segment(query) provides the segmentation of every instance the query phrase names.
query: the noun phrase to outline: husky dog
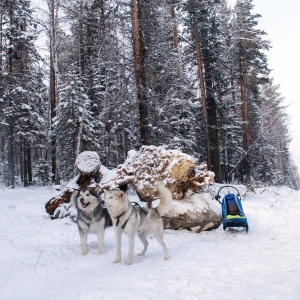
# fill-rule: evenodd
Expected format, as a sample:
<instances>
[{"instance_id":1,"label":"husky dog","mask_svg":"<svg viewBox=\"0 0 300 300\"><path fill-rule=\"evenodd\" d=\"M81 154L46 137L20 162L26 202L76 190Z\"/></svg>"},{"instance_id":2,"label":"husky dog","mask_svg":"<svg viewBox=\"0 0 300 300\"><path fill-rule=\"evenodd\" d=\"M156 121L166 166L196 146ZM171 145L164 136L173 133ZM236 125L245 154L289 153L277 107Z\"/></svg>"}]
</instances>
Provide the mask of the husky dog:
<instances>
[{"instance_id":1,"label":"husky dog","mask_svg":"<svg viewBox=\"0 0 300 300\"><path fill-rule=\"evenodd\" d=\"M77 221L81 243L81 251L82 255L86 255L88 252L87 243L87 239L88 233L96 233L98 240L98 244L99 254L104 254L104 232L106 227L112 226L111 220L109 215L106 209L101 206L100 195L100 189L98 185L96 188L88 187L83 189L79 191L76 191L72 194L71 201L77 209Z\"/></svg>"},{"instance_id":2,"label":"husky dog","mask_svg":"<svg viewBox=\"0 0 300 300\"><path fill-rule=\"evenodd\" d=\"M134 252L134 247L135 235L138 234L138 236L142 242L144 247L141 253L137 254L142 256L147 252L148 242L146 238L149 233L152 233L163 249L164 253L164 259L167 260L170 258L169 254L163 239L164 230L161 215L167 212L171 206L172 194L170 190L161 184L157 184L157 188L161 197L158 207L147 209L132 205L123 191L108 191L104 190L105 194L105 198L102 202L102 206L106 208L111 216L115 231L116 245L116 257L113 263L119 263L121 260L121 236L123 231L128 235L129 245L128 257L125 264L129 265L132 264Z\"/></svg>"}]
</instances>

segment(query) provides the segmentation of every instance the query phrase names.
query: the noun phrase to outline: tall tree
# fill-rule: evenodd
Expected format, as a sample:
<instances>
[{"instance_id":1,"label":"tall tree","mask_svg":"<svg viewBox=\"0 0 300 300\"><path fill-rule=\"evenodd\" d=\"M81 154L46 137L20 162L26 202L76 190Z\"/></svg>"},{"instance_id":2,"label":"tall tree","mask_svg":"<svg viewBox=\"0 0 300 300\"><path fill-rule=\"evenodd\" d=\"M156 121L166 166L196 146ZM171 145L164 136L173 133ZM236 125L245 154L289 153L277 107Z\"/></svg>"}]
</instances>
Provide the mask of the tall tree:
<instances>
[{"instance_id":1,"label":"tall tree","mask_svg":"<svg viewBox=\"0 0 300 300\"><path fill-rule=\"evenodd\" d=\"M56 108L58 104L58 82L59 78L58 61L58 56L60 40L58 30L59 32L59 16L60 0L47 0L47 2L49 13L48 17L49 19L48 33L49 43L49 62L50 72L49 76L50 80L49 85L49 90L51 118L51 124L53 125L54 120L56 116ZM51 149L52 171L52 180L54 184L60 184L59 164L58 160L57 147L58 149L56 138L55 136L51 136Z\"/></svg>"},{"instance_id":2,"label":"tall tree","mask_svg":"<svg viewBox=\"0 0 300 300\"><path fill-rule=\"evenodd\" d=\"M137 96L139 111L140 126L141 142L142 145L149 145L150 143L149 137L150 133L149 130L148 117L148 108L146 96L145 91L145 73L144 64L146 56L146 50L145 41L143 40L141 35L142 31L140 28L140 24L143 18L143 14L145 11L145 7L142 6L143 0L131 0L132 12L132 18L133 26L132 24L133 36L133 43L135 66L135 75Z\"/></svg>"},{"instance_id":3,"label":"tall tree","mask_svg":"<svg viewBox=\"0 0 300 300\"><path fill-rule=\"evenodd\" d=\"M228 80L227 69L223 67L226 65L224 58L225 54L224 45L224 40L220 26L220 14L218 8L220 1L216 0L205 1L191 0L186 3L187 18L185 23L190 32L191 39L191 43L194 47L195 54L198 72L199 85L201 93L201 99L203 114L203 118L204 128L206 135L207 160L209 168L215 172L217 181L221 181L221 171L219 131L219 120L218 112L221 100L228 89Z\"/></svg>"},{"instance_id":4,"label":"tall tree","mask_svg":"<svg viewBox=\"0 0 300 300\"><path fill-rule=\"evenodd\" d=\"M234 17L232 21L233 27L233 34L235 57L235 61L236 71L238 75L238 81L240 97L242 105L241 113L243 122L243 137L244 151L247 152L251 142L251 137L249 128L255 126L251 126L251 120L249 114L249 105L254 102L257 94L255 90L258 86L260 84L265 82L269 71L268 68L266 55L263 50L269 50L269 42L263 39L265 32L256 28L258 23L257 19L262 16L258 14L253 14L252 11L253 7L252 0L238 0L234 8ZM247 156L243 163L242 171L245 176L249 177L251 172L249 162Z\"/></svg>"},{"instance_id":5,"label":"tall tree","mask_svg":"<svg viewBox=\"0 0 300 300\"><path fill-rule=\"evenodd\" d=\"M36 50L34 43L36 39L36 24L33 18L30 6L30 1L22 0L6 1L2 11L2 22L6 25L1 27L3 36L2 45L7 45L1 55L5 63L2 67L3 73L2 79L5 86L2 91L3 111L4 122L2 123L4 136L1 141L5 144L7 149L5 151L8 156L8 163L6 183L12 187L15 187L17 175L26 186L32 183L32 151L38 147L38 142L44 137L45 129L43 116L48 112L45 106L45 87L42 81L43 75L39 67L41 59Z\"/></svg>"}]
</instances>

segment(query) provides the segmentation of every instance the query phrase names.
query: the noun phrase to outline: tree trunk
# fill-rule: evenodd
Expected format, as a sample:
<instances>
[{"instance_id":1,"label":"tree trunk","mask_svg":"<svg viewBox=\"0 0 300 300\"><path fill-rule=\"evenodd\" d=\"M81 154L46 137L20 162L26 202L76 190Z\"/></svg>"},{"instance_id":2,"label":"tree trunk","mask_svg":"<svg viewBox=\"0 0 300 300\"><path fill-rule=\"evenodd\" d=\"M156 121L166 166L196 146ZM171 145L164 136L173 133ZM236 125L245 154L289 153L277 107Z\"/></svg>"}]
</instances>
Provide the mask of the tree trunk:
<instances>
[{"instance_id":1,"label":"tree trunk","mask_svg":"<svg viewBox=\"0 0 300 300\"><path fill-rule=\"evenodd\" d=\"M100 31L102 36L106 35L105 34L105 16L104 1L102 0L100 0Z\"/></svg>"},{"instance_id":2,"label":"tree trunk","mask_svg":"<svg viewBox=\"0 0 300 300\"><path fill-rule=\"evenodd\" d=\"M176 22L176 16L175 7L175 3L173 4L171 4L171 14L173 25L173 39L174 47L177 51L179 43L178 40L178 32Z\"/></svg>"},{"instance_id":3,"label":"tree trunk","mask_svg":"<svg viewBox=\"0 0 300 300\"><path fill-rule=\"evenodd\" d=\"M10 173L9 184L11 188L15 188L15 160L14 129L14 120L10 118L9 131L9 153L10 169ZM8 66L10 77L10 83L11 89L13 86L13 41L11 36L9 40L8 60ZM13 16L14 18L12 3L10 2L9 1L10 5L9 13L10 15L10 26L12 29L15 24L13 22ZM11 97L9 97L9 105L12 110L12 104Z\"/></svg>"},{"instance_id":4,"label":"tree trunk","mask_svg":"<svg viewBox=\"0 0 300 300\"><path fill-rule=\"evenodd\" d=\"M79 64L81 72L81 75L84 76L85 74L85 46L83 40L84 31L82 19L83 18L79 17L79 55ZM81 2L80 0L80 16L84 15L83 14L82 0Z\"/></svg>"},{"instance_id":5,"label":"tree trunk","mask_svg":"<svg viewBox=\"0 0 300 300\"><path fill-rule=\"evenodd\" d=\"M83 129L84 122L86 111L86 103L84 102L81 116L80 121L78 132L76 140L76 144L74 161L79 154L81 149L81 144ZM74 177L76 174L76 166L74 166Z\"/></svg>"},{"instance_id":6,"label":"tree trunk","mask_svg":"<svg viewBox=\"0 0 300 300\"><path fill-rule=\"evenodd\" d=\"M3 44L3 34L2 30L3 14L3 6L4 4L1 0L0 7L0 53L2 53L3 49L2 42ZM2 79L3 73L3 57L4 56L0 55L0 97L2 97L3 83L3 77Z\"/></svg>"},{"instance_id":7,"label":"tree trunk","mask_svg":"<svg viewBox=\"0 0 300 300\"><path fill-rule=\"evenodd\" d=\"M246 89L246 77L244 65L244 60L242 56L240 63L240 88L242 107L243 132L243 144L245 153L248 153L247 152L249 148L249 131L248 110L247 102ZM247 154L242 164L243 174L249 177L250 173L249 159Z\"/></svg>"},{"instance_id":8,"label":"tree trunk","mask_svg":"<svg viewBox=\"0 0 300 300\"><path fill-rule=\"evenodd\" d=\"M27 173L28 185L32 184L32 166L31 153L31 149L30 144L27 140L26 145L26 155L25 153L27 160Z\"/></svg>"},{"instance_id":9,"label":"tree trunk","mask_svg":"<svg viewBox=\"0 0 300 300\"><path fill-rule=\"evenodd\" d=\"M201 94L201 99L203 114L203 118L204 128L206 139L207 161L208 169L211 169L211 156L209 135L208 126L207 112L206 101L206 93L204 81L203 70L202 58L200 50L200 46L197 27L196 18L194 14L192 14L193 22L193 33L194 37L195 45L197 60L198 71L199 83Z\"/></svg>"},{"instance_id":10,"label":"tree trunk","mask_svg":"<svg viewBox=\"0 0 300 300\"><path fill-rule=\"evenodd\" d=\"M51 124L53 124L53 121L56 115L55 109L57 105L57 90L56 75L55 66L56 62L55 61L56 33L55 10L55 0L51 0L49 6L51 17L51 25L50 48L50 78L49 96L50 100L51 120ZM51 145L51 149L52 171L52 182L56 184L60 183L59 175L57 171L57 163L56 138L52 136Z\"/></svg>"},{"instance_id":11,"label":"tree trunk","mask_svg":"<svg viewBox=\"0 0 300 300\"><path fill-rule=\"evenodd\" d=\"M24 139L23 144L24 142L23 149L23 169L24 179L23 184L24 182L24 187L25 187L29 186L28 165L27 149L27 145L28 146L26 141Z\"/></svg>"},{"instance_id":12,"label":"tree trunk","mask_svg":"<svg viewBox=\"0 0 300 300\"><path fill-rule=\"evenodd\" d=\"M247 98L246 95L246 79L244 67L244 63L243 58L240 63L240 86L241 94L242 110L243 130L244 136L243 140L244 146L244 150L247 151L249 147L249 135L248 116Z\"/></svg>"},{"instance_id":13,"label":"tree trunk","mask_svg":"<svg viewBox=\"0 0 300 300\"><path fill-rule=\"evenodd\" d=\"M206 29L202 29L201 33L202 39L198 44L202 43L202 47L203 59L204 70L206 70L204 78L205 82L206 94L206 103L207 119L207 123L209 138L210 146L209 144L211 158L210 156L211 165L210 168L215 174L215 178L216 182L221 182L221 167L220 163L219 142L219 132L217 110L216 94L214 84L214 77L211 70L213 69L211 59L208 42L209 39L208 34Z\"/></svg>"},{"instance_id":14,"label":"tree trunk","mask_svg":"<svg viewBox=\"0 0 300 300\"><path fill-rule=\"evenodd\" d=\"M150 139L148 124L148 111L146 102L146 98L144 92L144 86L143 84L144 80L143 76L144 76L142 69L141 44L139 30L139 18L138 13L137 0L132 0L131 3L132 7L133 27L133 46L135 65L135 70L136 84L138 105L139 111L141 145L149 145L150 143L149 137Z\"/></svg>"},{"instance_id":15,"label":"tree trunk","mask_svg":"<svg viewBox=\"0 0 300 300\"><path fill-rule=\"evenodd\" d=\"M231 64L230 69L230 78L231 90L232 100L234 104L236 101L235 90L233 76L233 67ZM237 113L236 108L236 106L234 106L234 112Z\"/></svg>"},{"instance_id":16,"label":"tree trunk","mask_svg":"<svg viewBox=\"0 0 300 300\"><path fill-rule=\"evenodd\" d=\"M178 62L177 75L180 76L180 70L179 55L179 51L178 47L179 45L178 32L177 28L176 19L175 5L176 1L174 1L174 3L170 5L171 9L171 16L173 24L173 41L175 50L177 54L178 60Z\"/></svg>"},{"instance_id":17,"label":"tree trunk","mask_svg":"<svg viewBox=\"0 0 300 300\"><path fill-rule=\"evenodd\" d=\"M15 152L14 137L14 133L13 126L14 125L10 124L9 129L10 129L9 146L10 150L9 154L10 168L10 180L9 184L11 188L15 188Z\"/></svg>"}]
</instances>

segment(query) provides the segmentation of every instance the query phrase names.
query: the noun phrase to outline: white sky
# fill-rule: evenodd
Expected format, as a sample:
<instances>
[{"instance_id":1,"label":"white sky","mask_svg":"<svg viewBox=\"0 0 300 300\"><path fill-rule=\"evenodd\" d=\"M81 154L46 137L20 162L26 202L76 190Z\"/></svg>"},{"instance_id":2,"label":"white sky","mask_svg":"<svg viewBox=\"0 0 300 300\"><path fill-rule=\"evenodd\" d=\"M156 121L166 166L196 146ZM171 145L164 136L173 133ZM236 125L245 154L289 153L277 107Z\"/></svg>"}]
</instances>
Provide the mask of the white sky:
<instances>
[{"instance_id":1,"label":"white sky","mask_svg":"<svg viewBox=\"0 0 300 300\"><path fill-rule=\"evenodd\" d=\"M272 70L271 75L274 79L275 84L279 84L281 93L285 100L284 104L288 105L290 102L294 101L286 110L290 116L290 133L293 140L290 149L299 170L300 170L300 98L298 90L299 78L298 73L300 69L299 49L300 49L300 0L253 0L254 7L253 12L263 15L258 21L258 28L268 33L267 39L271 41L272 48L268 53L269 66ZM233 6L237 0L228 0L228 3Z\"/></svg>"}]
</instances>

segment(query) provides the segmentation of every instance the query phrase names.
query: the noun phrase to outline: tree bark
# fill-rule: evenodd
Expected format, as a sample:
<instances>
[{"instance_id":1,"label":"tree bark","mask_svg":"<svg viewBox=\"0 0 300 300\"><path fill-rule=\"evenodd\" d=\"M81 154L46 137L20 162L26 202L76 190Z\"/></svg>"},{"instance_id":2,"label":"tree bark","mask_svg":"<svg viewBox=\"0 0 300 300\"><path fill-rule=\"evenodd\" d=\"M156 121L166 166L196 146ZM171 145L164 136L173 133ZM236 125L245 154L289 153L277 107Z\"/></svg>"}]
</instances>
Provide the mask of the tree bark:
<instances>
[{"instance_id":1,"label":"tree bark","mask_svg":"<svg viewBox=\"0 0 300 300\"><path fill-rule=\"evenodd\" d=\"M24 187L29 186L32 182L32 175L31 156L31 152L29 143L25 140L24 139L23 150L23 165Z\"/></svg>"},{"instance_id":2,"label":"tree bark","mask_svg":"<svg viewBox=\"0 0 300 300\"><path fill-rule=\"evenodd\" d=\"M234 104L236 100L235 91L234 85L233 74L233 67L231 64L230 69L230 78L231 90L232 100ZM236 108L234 108L234 112L237 113ZM234 107L236 107L235 105Z\"/></svg>"},{"instance_id":3,"label":"tree bark","mask_svg":"<svg viewBox=\"0 0 300 300\"><path fill-rule=\"evenodd\" d=\"M9 130L9 150L10 172L10 180L9 185L13 188L15 188L15 153L14 128L13 126L14 120L10 119ZM9 41L8 60L8 66L10 77L10 83L12 89L13 83L13 79L12 81L13 75L13 40L11 36L10 37ZM12 29L15 24L13 22L13 17L14 17L12 4L13 3L9 2L10 6L9 10L10 18L10 26ZM9 98L9 105L12 110L12 102L10 96Z\"/></svg>"},{"instance_id":4,"label":"tree bark","mask_svg":"<svg viewBox=\"0 0 300 300\"><path fill-rule=\"evenodd\" d=\"M83 131L84 122L86 111L86 101L84 101L81 115L79 127L77 136L76 140L76 144L74 160L79 155L81 148L82 135ZM74 176L76 173L76 166L74 166Z\"/></svg>"},{"instance_id":5,"label":"tree bark","mask_svg":"<svg viewBox=\"0 0 300 300\"><path fill-rule=\"evenodd\" d=\"M193 32L195 44L196 53L198 70L199 83L201 94L201 99L203 114L203 118L204 128L206 139L207 161L208 169L211 169L211 155L210 144L208 126L207 112L206 101L206 93L204 79L203 72L202 55L201 57L200 44L198 34L196 19L196 18L193 12L192 14L193 26Z\"/></svg>"},{"instance_id":6,"label":"tree bark","mask_svg":"<svg viewBox=\"0 0 300 300\"><path fill-rule=\"evenodd\" d=\"M175 3L173 4L171 4L171 14L173 25L173 39L174 47L177 51L179 43L178 36L178 32L176 22L176 16L175 7Z\"/></svg>"},{"instance_id":7,"label":"tree bark","mask_svg":"<svg viewBox=\"0 0 300 300\"><path fill-rule=\"evenodd\" d=\"M105 34L105 26L106 28L105 21L105 14L104 1L102 0L100 2L100 25L101 35L104 36Z\"/></svg>"},{"instance_id":8,"label":"tree bark","mask_svg":"<svg viewBox=\"0 0 300 300\"><path fill-rule=\"evenodd\" d=\"M81 74L83 77L85 74L85 47L83 39L84 31L83 23L82 20L81 16L83 16L83 13L82 0L80 2L80 6L79 25L79 63Z\"/></svg>"},{"instance_id":9,"label":"tree bark","mask_svg":"<svg viewBox=\"0 0 300 300\"><path fill-rule=\"evenodd\" d=\"M249 148L249 126L248 113L248 109L246 91L246 77L244 65L244 60L242 56L240 63L240 91L242 106L242 111L243 131L243 144L245 153L248 153L247 152ZM242 165L243 173L242 175L246 175L247 178L250 174L250 172L249 159L247 154L245 158L243 161Z\"/></svg>"},{"instance_id":10,"label":"tree bark","mask_svg":"<svg viewBox=\"0 0 300 300\"><path fill-rule=\"evenodd\" d=\"M10 133L9 144L10 152L9 156L10 164L10 186L11 188L15 188L15 157L14 132L13 127L14 126L10 125Z\"/></svg>"},{"instance_id":11,"label":"tree bark","mask_svg":"<svg viewBox=\"0 0 300 300\"><path fill-rule=\"evenodd\" d=\"M210 56L208 41L209 37L206 29L202 29L201 35L203 39L199 43L199 45L202 41L202 51L204 70L209 70L205 74L204 79L205 81L206 95L207 124L209 137L210 147L209 145L211 158L210 159L211 163L210 169L215 173L215 180L220 183L221 177L221 167L220 163L219 142L219 134L216 97L216 94L214 86L214 77L211 71L212 69L212 62Z\"/></svg>"},{"instance_id":12,"label":"tree bark","mask_svg":"<svg viewBox=\"0 0 300 300\"><path fill-rule=\"evenodd\" d=\"M3 14L3 5L4 5L2 1L1 0L0 7L0 53L2 53L3 49L2 42L3 44L3 34L2 30ZM3 57L4 56L0 55L0 97L2 96L3 82L2 73L3 75Z\"/></svg>"},{"instance_id":13,"label":"tree bark","mask_svg":"<svg viewBox=\"0 0 300 300\"><path fill-rule=\"evenodd\" d=\"M139 30L138 1L139 0L132 0L131 3L132 7L133 29L133 45L135 65L135 72L136 82L137 96L139 112L140 135L141 139L141 145L150 145L149 135L148 130L149 132L148 123L148 111L146 102L146 98L144 92L144 87L143 83L144 79L143 76L144 76L142 68L141 45Z\"/></svg>"},{"instance_id":14,"label":"tree bark","mask_svg":"<svg viewBox=\"0 0 300 300\"><path fill-rule=\"evenodd\" d=\"M51 120L51 124L53 124L53 121L56 116L55 109L57 105L57 84L55 67L56 63L55 59L56 57L55 51L56 43L56 31L55 4L55 0L51 0L49 3L49 7L51 20L51 25L50 48L50 77L49 96L50 100ZM57 163L56 138L52 136L51 143L51 150L52 172L52 182L56 184L60 184L60 180L58 172Z\"/></svg>"},{"instance_id":15,"label":"tree bark","mask_svg":"<svg viewBox=\"0 0 300 300\"><path fill-rule=\"evenodd\" d=\"M172 4L170 5L172 22L173 24L173 42L177 57L177 62L178 66L177 69L177 73L178 77L179 77L181 73L180 66L180 59L179 46L178 31L176 21L176 13L175 9L176 1L174 0ZM177 87L177 88L180 93L180 87ZM181 98L181 95L180 96Z\"/></svg>"}]
</instances>

